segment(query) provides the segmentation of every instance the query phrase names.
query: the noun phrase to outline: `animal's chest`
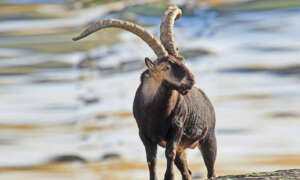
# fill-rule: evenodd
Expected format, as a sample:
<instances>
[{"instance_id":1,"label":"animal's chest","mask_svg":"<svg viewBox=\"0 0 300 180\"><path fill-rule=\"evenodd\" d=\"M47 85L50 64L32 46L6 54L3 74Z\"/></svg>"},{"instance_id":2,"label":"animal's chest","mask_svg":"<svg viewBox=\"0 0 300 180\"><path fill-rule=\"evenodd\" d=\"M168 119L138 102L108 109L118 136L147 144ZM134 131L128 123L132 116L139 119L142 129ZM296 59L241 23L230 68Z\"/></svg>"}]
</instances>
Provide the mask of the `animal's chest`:
<instances>
[{"instance_id":1,"label":"animal's chest","mask_svg":"<svg viewBox=\"0 0 300 180\"><path fill-rule=\"evenodd\" d=\"M147 120L145 122L143 131L145 132L146 136L154 142L162 146L163 147L165 147L167 141L168 142L169 141L170 133L171 132L173 131L172 127L174 126L174 122L176 121L176 118L174 118L173 113L166 117L158 115L153 117L153 113L151 117L152 118L147 118ZM183 126L181 130L183 131Z\"/></svg>"},{"instance_id":2,"label":"animal's chest","mask_svg":"<svg viewBox=\"0 0 300 180\"><path fill-rule=\"evenodd\" d=\"M167 140L167 136L169 131L171 127L171 123L168 121L170 120L157 118L155 119L147 119L147 121L145 123L143 131L145 132L147 137L149 138L153 141L157 143L159 143L159 141L165 141Z\"/></svg>"},{"instance_id":3,"label":"animal's chest","mask_svg":"<svg viewBox=\"0 0 300 180\"><path fill-rule=\"evenodd\" d=\"M146 104L150 104L153 100L155 96L156 92L158 88L158 84L157 84L154 82L149 80L143 84L141 88L140 92L142 95L142 100L144 105Z\"/></svg>"}]
</instances>

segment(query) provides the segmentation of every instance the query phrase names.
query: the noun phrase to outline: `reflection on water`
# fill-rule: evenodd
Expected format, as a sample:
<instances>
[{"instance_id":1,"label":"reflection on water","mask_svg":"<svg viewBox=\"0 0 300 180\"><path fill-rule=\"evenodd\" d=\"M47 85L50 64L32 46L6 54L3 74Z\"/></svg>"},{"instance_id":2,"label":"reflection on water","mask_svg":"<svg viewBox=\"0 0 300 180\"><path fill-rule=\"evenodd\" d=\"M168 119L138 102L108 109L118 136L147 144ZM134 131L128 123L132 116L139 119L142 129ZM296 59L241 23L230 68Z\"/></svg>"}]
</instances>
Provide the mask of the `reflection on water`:
<instances>
[{"instance_id":1,"label":"reflection on water","mask_svg":"<svg viewBox=\"0 0 300 180\"><path fill-rule=\"evenodd\" d=\"M71 37L80 32L82 22L78 23L74 17L81 21L96 18L92 13L104 8L100 5L81 10L71 10L70 4L50 5L42 4L26 6L21 10L15 6L14 11L3 11L0 15L0 19L11 18L0 23L0 135L0 179L76 179L118 179L126 177L130 179L147 179L147 170L144 149L137 135L137 128L131 113L131 109L134 93L139 81L139 75L144 68L143 61L144 56L153 57L153 52L140 40L129 33L113 29L104 31L79 42L72 42ZM195 74L197 85L205 91L215 106L217 117L217 129L219 149L217 167L218 175L225 174L299 167L300 161L299 119L300 115L300 64L299 57L300 44L298 40L300 25L299 21L300 15L299 8L257 11L241 11L227 12L196 9L190 16L185 16L176 23L175 36L180 52L188 59L187 64ZM189 160L195 177L203 177L205 171L200 153L195 150L189 152ZM159 17L142 15L138 13L134 19L139 23L150 25L146 28L158 35ZM159 173L163 175L165 164L163 150L159 150ZM113 13L108 17L129 17L123 13ZM51 11L49 7L60 10L58 15ZM54 29L47 22L56 22ZM63 12L69 15L68 19L62 16ZM1 5L0 9L11 5ZM132 7L131 12L139 12Z\"/></svg>"}]
</instances>

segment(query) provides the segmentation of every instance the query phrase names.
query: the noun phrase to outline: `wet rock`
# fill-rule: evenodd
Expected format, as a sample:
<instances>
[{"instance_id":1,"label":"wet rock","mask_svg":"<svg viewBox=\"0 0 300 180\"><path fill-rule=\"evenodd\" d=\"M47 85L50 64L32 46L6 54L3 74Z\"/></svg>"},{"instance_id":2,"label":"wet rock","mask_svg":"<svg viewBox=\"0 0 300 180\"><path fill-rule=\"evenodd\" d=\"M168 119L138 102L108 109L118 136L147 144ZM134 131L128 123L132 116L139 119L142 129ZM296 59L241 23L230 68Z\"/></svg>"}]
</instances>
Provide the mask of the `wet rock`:
<instances>
[{"instance_id":1,"label":"wet rock","mask_svg":"<svg viewBox=\"0 0 300 180\"><path fill-rule=\"evenodd\" d=\"M230 95L222 96L218 96L217 101L223 101L240 100L264 100L274 98L274 96L270 94L264 93L256 93L250 94L252 93L248 93L246 94L242 94Z\"/></svg>"},{"instance_id":2,"label":"wet rock","mask_svg":"<svg viewBox=\"0 0 300 180\"><path fill-rule=\"evenodd\" d=\"M161 17L164 13L164 12L168 6L168 3L164 2L159 2L161 3L146 4L138 6L132 6L125 9L122 11L126 11L126 13L133 13L139 15L146 16L157 17Z\"/></svg>"},{"instance_id":3,"label":"wet rock","mask_svg":"<svg viewBox=\"0 0 300 180\"><path fill-rule=\"evenodd\" d=\"M247 180L272 179L283 179L287 180L298 179L300 178L300 169L291 169L289 170L281 170L270 172L265 172L253 173L241 175L232 175L222 176L215 179L223 180L221 179L232 180L242 180L247 179Z\"/></svg>"},{"instance_id":4,"label":"wet rock","mask_svg":"<svg viewBox=\"0 0 300 180\"><path fill-rule=\"evenodd\" d=\"M55 157L53 157L53 158L49 160L49 162L56 163L67 163L76 162L85 163L86 161L85 159L77 155L59 155Z\"/></svg>"},{"instance_id":5,"label":"wet rock","mask_svg":"<svg viewBox=\"0 0 300 180\"><path fill-rule=\"evenodd\" d=\"M15 140L7 138L1 138L0 141L0 145L12 145L16 143L15 141L14 143Z\"/></svg>"},{"instance_id":6,"label":"wet rock","mask_svg":"<svg viewBox=\"0 0 300 180\"><path fill-rule=\"evenodd\" d=\"M110 66L106 67L100 66L98 68L99 72L103 75L107 75L114 74L120 72L120 70L119 66Z\"/></svg>"},{"instance_id":7,"label":"wet rock","mask_svg":"<svg viewBox=\"0 0 300 180\"><path fill-rule=\"evenodd\" d=\"M79 97L79 100L85 104L85 105L89 105L97 103L100 101L100 98L96 97Z\"/></svg>"},{"instance_id":8,"label":"wet rock","mask_svg":"<svg viewBox=\"0 0 300 180\"><path fill-rule=\"evenodd\" d=\"M264 45L266 46L254 45L247 45L241 49L245 49L257 52L257 51L262 52L268 53L273 52L294 52L299 51L299 48L298 47L290 46L268 46ZM273 28L276 29L278 30L278 28Z\"/></svg>"},{"instance_id":9,"label":"wet rock","mask_svg":"<svg viewBox=\"0 0 300 180\"><path fill-rule=\"evenodd\" d=\"M78 96L78 100L84 104L85 105L89 105L93 104L98 103L100 102L100 98L98 96L94 91L92 88L88 88Z\"/></svg>"},{"instance_id":10,"label":"wet rock","mask_svg":"<svg viewBox=\"0 0 300 180\"><path fill-rule=\"evenodd\" d=\"M21 75L32 74L37 72L37 70L32 68L24 67L2 67L4 68L0 68L0 76L4 76Z\"/></svg>"},{"instance_id":11,"label":"wet rock","mask_svg":"<svg viewBox=\"0 0 300 180\"><path fill-rule=\"evenodd\" d=\"M49 60L51 61L42 62L29 65L26 65L26 67L29 67L41 69L68 69L73 68L73 64L67 62L61 61L53 61Z\"/></svg>"},{"instance_id":12,"label":"wet rock","mask_svg":"<svg viewBox=\"0 0 300 180\"><path fill-rule=\"evenodd\" d=\"M137 60L130 60L132 61L121 62L120 64L120 68L122 72L126 72L138 70L143 68L144 66L144 65L143 61Z\"/></svg>"},{"instance_id":13,"label":"wet rock","mask_svg":"<svg viewBox=\"0 0 300 180\"><path fill-rule=\"evenodd\" d=\"M248 132L250 130L242 129L232 129L226 128L228 129L219 129L216 131L220 134L226 135L239 134L243 134Z\"/></svg>"},{"instance_id":14,"label":"wet rock","mask_svg":"<svg viewBox=\"0 0 300 180\"><path fill-rule=\"evenodd\" d=\"M294 66L278 67L274 67L272 68L260 66L250 67L241 67L224 69L219 71L219 72L230 73L255 73L259 72L270 73L276 75L300 75L300 66L298 65L292 65Z\"/></svg>"},{"instance_id":15,"label":"wet rock","mask_svg":"<svg viewBox=\"0 0 300 180\"><path fill-rule=\"evenodd\" d=\"M249 1L246 1L238 3L229 3L227 4L214 7L211 9L220 12L224 12L224 13L228 12L241 11L257 11L270 10L286 8L293 8L298 7L300 6L300 2L299 1L291 0L287 0L283 1L286 3L282 3L282 0L253 0Z\"/></svg>"},{"instance_id":16,"label":"wet rock","mask_svg":"<svg viewBox=\"0 0 300 180\"><path fill-rule=\"evenodd\" d=\"M106 153L108 154L104 154L100 159L101 161L110 160L114 160L122 158L121 157L121 155L117 153Z\"/></svg>"},{"instance_id":17,"label":"wet rock","mask_svg":"<svg viewBox=\"0 0 300 180\"><path fill-rule=\"evenodd\" d=\"M275 119L287 119L300 118L300 113L294 112L276 112L266 115L270 118Z\"/></svg>"},{"instance_id":18,"label":"wet rock","mask_svg":"<svg viewBox=\"0 0 300 180\"><path fill-rule=\"evenodd\" d=\"M204 178L200 173L196 173L192 175L192 179L203 179Z\"/></svg>"},{"instance_id":19,"label":"wet rock","mask_svg":"<svg viewBox=\"0 0 300 180\"><path fill-rule=\"evenodd\" d=\"M215 54L211 51L206 49L186 49L188 50L184 50L181 52L179 53L184 57L186 58L184 59L196 58L194 57L205 56L211 55Z\"/></svg>"},{"instance_id":20,"label":"wet rock","mask_svg":"<svg viewBox=\"0 0 300 180\"><path fill-rule=\"evenodd\" d=\"M249 28L250 33L251 31L253 32L257 32L261 33L259 32L269 33L282 32L284 30L284 26L280 25L257 25L257 26Z\"/></svg>"},{"instance_id":21,"label":"wet rock","mask_svg":"<svg viewBox=\"0 0 300 180\"><path fill-rule=\"evenodd\" d=\"M145 67L143 61L139 60L135 59L137 60L131 60L123 61L117 64L118 65L102 66L98 66L98 69L99 71L102 75L106 75L118 73L124 73L139 70Z\"/></svg>"},{"instance_id":22,"label":"wet rock","mask_svg":"<svg viewBox=\"0 0 300 180\"><path fill-rule=\"evenodd\" d=\"M77 80L73 78L74 79L70 78L68 80L68 78L52 79L48 78L50 79L40 79L32 80L32 83L39 83L37 84L46 83L63 83L74 82Z\"/></svg>"}]
</instances>

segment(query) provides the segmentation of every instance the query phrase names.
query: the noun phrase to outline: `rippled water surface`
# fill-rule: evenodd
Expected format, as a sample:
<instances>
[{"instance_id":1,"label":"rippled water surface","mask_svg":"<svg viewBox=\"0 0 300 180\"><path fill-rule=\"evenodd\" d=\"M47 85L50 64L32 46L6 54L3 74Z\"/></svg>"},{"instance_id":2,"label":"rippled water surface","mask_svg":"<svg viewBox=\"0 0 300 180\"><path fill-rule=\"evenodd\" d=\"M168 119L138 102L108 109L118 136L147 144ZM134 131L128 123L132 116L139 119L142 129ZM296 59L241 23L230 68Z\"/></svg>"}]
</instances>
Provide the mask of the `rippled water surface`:
<instances>
[{"instance_id":1,"label":"rippled water surface","mask_svg":"<svg viewBox=\"0 0 300 180\"><path fill-rule=\"evenodd\" d=\"M146 26L148 30L158 35L160 17L144 11L142 6L133 7L121 12L123 3L100 5L81 8L75 3L49 4L33 4L17 5L2 2L0 6L0 170L0 179L131 179L147 179L147 170L144 148L138 137L138 130L131 112L134 93L139 83L139 74L144 70L143 60L145 56L154 58L154 54L147 45L130 33L114 29L104 30L78 42L72 42L71 38L80 32L85 24L96 19L108 17L127 19ZM188 65L196 77L196 85L205 91L215 106L217 121L218 150L217 175L235 173L292 168L299 168L300 160L300 141L299 137L300 117L300 30L300 9L296 6L285 8L257 9L239 4L231 6L220 6L209 8L185 8L183 17L176 22L175 37L180 53L186 57ZM200 153L197 149L189 151L188 159L195 177L204 177L206 173ZM161 176L164 172L165 164L163 149L159 150L159 172ZM162 12L161 8L154 7L150 12Z\"/></svg>"}]
</instances>

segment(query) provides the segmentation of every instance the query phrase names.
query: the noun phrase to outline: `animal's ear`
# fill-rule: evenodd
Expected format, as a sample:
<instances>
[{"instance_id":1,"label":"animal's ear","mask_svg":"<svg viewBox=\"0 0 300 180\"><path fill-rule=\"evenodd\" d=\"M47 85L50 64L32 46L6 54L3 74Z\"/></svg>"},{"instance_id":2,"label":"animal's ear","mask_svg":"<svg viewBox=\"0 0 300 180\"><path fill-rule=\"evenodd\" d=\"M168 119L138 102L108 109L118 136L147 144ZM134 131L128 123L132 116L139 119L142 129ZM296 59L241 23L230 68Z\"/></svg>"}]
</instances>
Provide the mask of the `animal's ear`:
<instances>
[{"instance_id":1,"label":"animal's ear","mask_svg":"<svg viewBox=\"0 0 300 180\"><path fill-rule=\"evenodd\" d=\"M148 69L152 71L155 69L155 65L154 64L150 59L146 57L145 59L145 63Z\"/></svg>"}]
</instances>

